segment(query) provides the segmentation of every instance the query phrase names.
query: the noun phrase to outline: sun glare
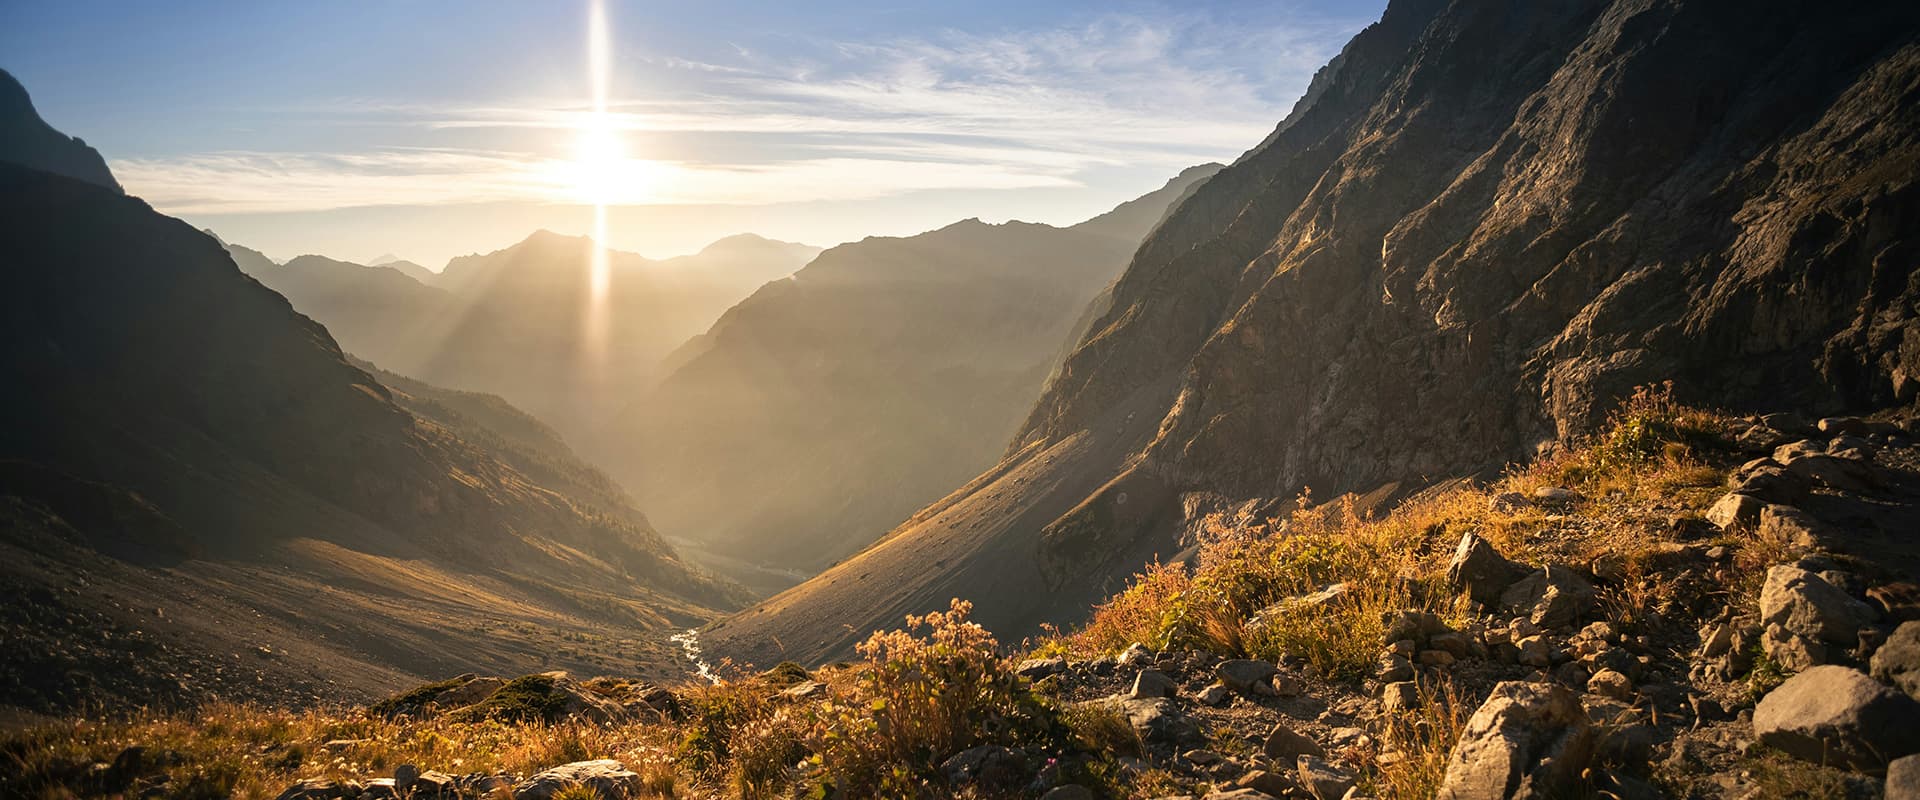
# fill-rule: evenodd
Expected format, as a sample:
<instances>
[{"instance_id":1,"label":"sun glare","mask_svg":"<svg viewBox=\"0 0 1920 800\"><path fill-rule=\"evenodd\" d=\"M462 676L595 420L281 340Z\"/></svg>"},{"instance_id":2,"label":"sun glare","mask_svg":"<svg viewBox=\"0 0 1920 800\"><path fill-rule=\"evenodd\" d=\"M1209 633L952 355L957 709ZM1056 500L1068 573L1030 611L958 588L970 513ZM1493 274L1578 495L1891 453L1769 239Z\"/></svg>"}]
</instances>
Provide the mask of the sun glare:
<instances>
[{"instance_id":1,"label":"sun glare","mask_svg":"<svg viewBox=\"0 0 1920 800\"><path fill-rule=\"evenodd\" d=\"M588 296L583 322L585 329L589 374L597 375L604 359L609 320L610 258L606 248L607 230L607 205L618 185L621 170L616 168L625 160L617 134L609 122L607 109L610 77L610 39L603 0L589 0L588 56L593 105L592 114L581 130L575 165L575 185L583 200L594 205Z\"/></svg>"}]
</instances>

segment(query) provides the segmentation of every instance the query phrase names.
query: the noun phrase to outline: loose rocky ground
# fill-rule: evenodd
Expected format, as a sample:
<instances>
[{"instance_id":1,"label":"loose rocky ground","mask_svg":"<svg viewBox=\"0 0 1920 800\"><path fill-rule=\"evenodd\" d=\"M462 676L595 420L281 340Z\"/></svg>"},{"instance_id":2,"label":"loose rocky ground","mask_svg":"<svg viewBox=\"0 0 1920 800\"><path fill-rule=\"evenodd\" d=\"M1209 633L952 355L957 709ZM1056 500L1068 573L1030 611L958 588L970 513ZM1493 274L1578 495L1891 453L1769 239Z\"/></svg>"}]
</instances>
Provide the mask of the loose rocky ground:
<instances>
[{"instance_id":1,"label":"loose rocky ground","mask_svg":"<svg viewBox=\"0 0 1920 800\"><path fill-rule=\"evenodd\" d=\"M207 718L45 728L6 741L0 793L165 796L203 791L292 798L643 796L702 797L1344 798L1379 797L1912 797L1920 765L1920 594L1913 583L1920 447L1906 425L1861 419L1727 418L1686 410L1653 396L1619 416L1604 437L1484 487L1451 486L1413 498L1382 518L1359 516L1350 502L1305 504L1285 520L1225 525L1208 539L1197 566L1153 568L1078 631L1030 643L1012 658L967 617L965 603L870 640L859 663L748 672L723 666L724 685L663 685L552 673L509 680L464 675L362 708L298 714L218 707Z\"/></svg>"}]
</instances>

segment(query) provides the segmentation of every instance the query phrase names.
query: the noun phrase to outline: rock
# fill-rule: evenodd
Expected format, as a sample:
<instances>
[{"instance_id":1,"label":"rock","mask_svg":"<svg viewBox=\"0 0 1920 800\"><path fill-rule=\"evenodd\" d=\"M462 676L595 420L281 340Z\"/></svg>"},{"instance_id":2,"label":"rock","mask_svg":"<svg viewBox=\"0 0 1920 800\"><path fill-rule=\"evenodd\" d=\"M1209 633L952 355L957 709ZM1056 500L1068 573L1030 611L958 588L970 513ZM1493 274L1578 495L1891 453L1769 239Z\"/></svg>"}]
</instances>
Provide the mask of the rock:
<instances>
[{"instance_id":1,"label":"rock","mask_svg":"<svg viewBox=\"0 0 1920 800\"><path fill-rule=\"evenodd\" d=\"M1223 683L1215 682L1202 689L1195 697L1196 702L1209 706L1218 706L1227 702L1231 697L1231 691Z\"/></svg>"},{"instance_id":2,"label":"rock","mask_svg":"<svg viewBox=\"0 0 1920 800\"><path fill-rule=\"evenodd\" d=\"M489 676L474 677L460 685L445 691L433 698L432 705L444 710L452 710L467 707L485 700L507 683L502 678Z\"/></svg>"},{"instance_id":3,"label":"rock","mask_svg":"<svg viewBox=\"0 0 1920 800\"><path fill-rule=\"evenodd\" d=\"M1428 646L1433 649L1444 651L1458 659L1466 658L1473 654L1476 649L1474 640L1465 634L1456 632L1448 632L1430 636L1428 640Z\"/></svg>"},{"instance_id":4,"label":"rock","mask_svg":"<svg viewBox=\"0 0 1920 800\"><path fill-rule=\"evenodd\" d=\"M394 786L397 790L404 791L408 790L419 777L421 772L417 766L410 764L404 764L395 768L393 775Z\"/></svg>"},{"instance_id":5,"label":"rock","mask_svg":"<svg viewBox=\"0 0 1920 800\"><path fill-rule=\"evenodd\" d=\"M1814 431L1813 426L1801 415L1789 412L1779 412L1761 415L1760 422L1770 428L1794 435L1803 435Z\"/></svg>"},{"instance_id":6,"label":"rock","mask_svg":"<svg viewBox=\"0 0 1920 800\"><path fill-rule=\"evenodd\" d=\"M1842 435L1863 436L1875 432L1875 426L1867 420L1857 417L1831 417L1818 420L1815 427L1819 432L1831 435Z\"/></svg>"},{"instance_id":7,"label":"rock","mask_svg":"<svg viewBox=\"0 0 1920 800\"><path fill-rule=\"evenodd\" d=\"M1277 722L1270 731L1263 745L1263 752L1269 757L1283 763L1290 763L1297 757L1302 755L1325 756L1326 752L1319 744L1309 737L1295 731L1284 722Z\"/></svg>"},{"instance_id":8,"label":"rock","mask_svg":"<svg viewBox=\"0 0 1920 800\"><path fill-rule=\"evenodd\" d=\"M458 779L454 776L440 771L430 770L419 774L407 788L399 788L396 778L396 788L410 800L429 800L429 798L452 798L458 794Z\"/></svg>"},{"instance_id":9,"label":"rock","mask_svg":"<svg viewBox=\"0 0 1920 800\"><path fill-rule=\"evenodd\" d=\"M1766 504L1753 496L1736 493L1730 493L1723 496L1710 507L1706 513L1707 520L1722 531L1735 532L1754 529L1758 523L1762 509Z\"/></svg>"},{"instance_id":10,"label":"rock","mask_svg":"<svg viewBox=\"0 0 1920 800\"><path fill-rule=\"evenodd\" d=\"M1761 511L1758 526L1758 535L1764 540L1784 543L1797 552L1825 549L1837 538L1832 528L1805 511L1789 506L1775 504L1766 506Z\"/></svg>"},{"instance_id":11,"label":"rock","mask_svg":"<svg viewBox=\"0 0 1920 800\"><path fill-rule=\"evenodd\" d=\"M1015 672L1021 676L1033 681L1037 681L1049 676L1066 672L1068 667L1066 659L1059 657L1028 659L1018 663Z\"/></svg>"},{"instance_id":12,"label":"rock","mask_svg":"<svg viewBox=\"0 0 1920 800\"><path fill-rule=\"evenodd\" d=\"M1182 758L1195 765L1204 766L1219 762L1222 758L1212 750L1202 749L1191 749L1182 754Z\"/></svg>"},{"instance_id":13,"label":"rock","mask_svg":"<svg viewBox=\"0 0 1920 800\"><path fill-rule=\"evenodd\" d=\"M1160 699L1130 700L1121 702L1121 708L1132 726L1142 739L1152 743L1180 744L1199 739L1199 727L1170 700Z\"/></svg>"},{"instance_id":14,"label":"rock","mask_svg":"<svg viewBox=\"0 0 1920 800\"><path fill-rule=\"evenodd\" d=\"M1154 654L1142 644L1136 642L1128 646L1116 659L1117 663L1124 666L1135 666L1152 663Z\"/></svg>"},{"instance_id":15,"label":"rock","mask_svg":"<svg viewBox=\"0 0 1920 800\"><path fill-rule=\"evenodd\" d=\"M1545 630L1571 629L1593 604L1595 596L1593 587L1571 569L1563 566L1551 566L1534 571L1504 591L1500 599L1501 606L1514 613L1525 614L1531 623Z\"/></svg>"},{"instance_id":16,"label":"rock","mask_svg":"<svg viewBox=\"0 0 1920 800\"><path fill-rule=\"evenodd\" d=\"M1222 792L1212 792L1204 796L1201 800L1275 800L1275 796L1250 788L1241 788ZM1189 800L1189 798L1175 797L1156 798L1156 800Z\"/></svg>"},{"instance_id":17,"label":"rock","mask_svg":"<svg viewBox=\"0 0 1920 800\"><path fill-rule=\"evenodd\" d=\"M1096 795L1087 787L1077 784L1065 784L1052 789L1041 796L1041 800L1096 800Z\"/></svg>"},{"instance_id":18,"label":"rock","mask_svg":"<svg viewBox=\"0 0 1920 800\"><path fill-rule=\"evenodd\" d=\"M1284 797L1291 795L1298 786L1289 776L1264 770L1250 770L1234 781L1236 787L1255 791L1263 796Z\"/></svg>"},{"instance_id":19,"label":"rock","mask_svg":"<svg viewBox=\"0 0 1920 800\"><path fill-rule=\"evenodd\" d=\"M1814 484L1846 492L1863 493L1875 491L1881 484L1879 476L1871 464L1861 460L1822 453L1801 456L1786 464L1788 469L1803 476Z\"/></svg>"},{"instance_id":20,"label":"rock","mask_svg":"<svg viewBox=\"0 0 1920 800\"><path fill-rule=\"evenodd\" d=\"M621 800L641 796L643 785L641 777L614 760L603 759L569 763L540 772L514 786L513 793L515 800L550 800L571 787L583 787L602 800Z\"/></svg>"},{"instance_id":21,"label":"rock","mask_svg":"<svg viewBox=\"0 0 1920 800\"><path fill-rule=\"evenodd\" d=\"M1417 684L1411 681L1401 681L1386 684L1382 689L1381 700L1382 714L1393 715L1405 714L1419 707L1419 696Z\"/></svg>"},{"instance_id":22,"label":"rock","mask_svg":"<svg viewBox=\"0 0 1920 800\"><path fill-rule=\"evenodd\" d=\"M1439 800L1502 800L1515 797L1551 797L1569 793L1592 757L1595 739L1586 713L1573 695L1562 687L1510 681L1497 684L1486 702L1469 719L1451 753L1443 782L1436 796Z\"/></svg>"},{"instance_id":23,"label":"rock","mask_svg":"<svg viewBox=\"0 0 1920 800\"><path fill-rule=\"evenodd\" d=\"M1175 697L1178 692L1178 684L1164 673L1157 670L1149 669L1139 671L1128 697L1132 700Z\"/></svg>"},{"instance_id":24,"label":"rock","mask_svg":"<svg viewBox=\"0 0 1920 800\"><path fill-rule=\"evenodd\" d=\"M781 691L780 695L784 698L792 700L802 700L825 696L829 691L828 685L822 682L809 680L791 686Z\"/></svg>"},{"instance_id":25,"label":"rock","mask_svg":"<svg viewBox=\"0 0 1920 800\"><path fill-rule=\"evenodd\" d=\"M1872 677L1895 687L1920 701L1920 621L1909 621L1901 624L1873 655L1870 664Z\"/></svg>"},{"instance_id":26,"label":"rock","mask_svg":"<svg viewBox=\"0 0 1920 800\"><path fill-rule=\"evenodd\" d=\"M1785 434L1762 425L1754 425L1747 428L1735 437L1735 444L1744 452L1770 452L1788 439Z\"/></svg>"},{"instance_id":27,"label":"rock","mask_svg":"<svg viewBox=\"0 0 1920 800\"><path fill-rule=\"evenodd\" d=\"M1311 755L1300 755L1296 763L1296 781L1312 796L1318 800L1340 800L1356 785L1353 777L1322 758Z\"/></svg>"},{"instance_id":28,"label":"rock","mask_svg":"<svg viewBox=\"0 0 1920 800\"><path fill-rule=\"evenodd\" d=\"M1257 694L1270 695L1274 692L1270 682L1279 671L1274 664L1265 661L1248 659L1231 659L1221 662L1216 668L1216 675L1227 687L1244 694Z\"/></svg>"},{"instance_id":29,"label":"rock","mask_svg":"<svg viewBox=\"0 0 1920 800\"><path fill-rule=\"evenodd\" d=\"M1868 600L1881 614L1885 620L1896 624L1909 621L1920 621L1920 585L1906 582L1895 582L1869 588L1866 593Z\"/></svg>"},{"instance_id":30,"label":"rock","mask_svg":"<svg viewBox=\"0 0 1920 800\"><path fill-rule=\"evenodd\" d=\"M1851 645L1857 641L1859 628L1874 622L1874 611L1864 603L1845 594L1817 575L1795 566L1779 564L1768 571L1760 599L1762 625L1779 625L1789 633L1834 644Z\"/></svg>"},{"instance_id":31,"label":"rock","mask_svg":"<svg viewBox=\"0 0 1920 800\"><path fill-rule=\"evenodd\" d=\"M1416 660L1419 665L1429 667L1447 667L1453 665L1457 660L1452 653L1442 650L1423 650L1418 653Z\"/></svg>"},{"instance_id":32,"label":"rock","mask_svg":"<svg viewBox=\"0 0 1920 800\"><path fill-rule=\"evenodd\" d=\"M1277 675L1269 682L1275 697L1297 697L1305 691L1305 684L1301 679L1292 675L1282 673Z\"/></svg>"},{"instance_id":33,"label":"rock","mask_svg":"<svg viewBox=\"0 0 1920 800\"><path fill-rule=\"evenodd\" d=\"M1023 786L1027 781L1027 763L1020 754L1006 747L997 745L981 745L963 751L948 758L940 766L950 785L957 787L970 785L990 793L1005 791Z\"/></svg>"},{"instance_id":34,"label":"rock","mask_svg":"<svg viewBox=\"0 0 1920 800\"><path fill-rule=\"evenodd\" d=\"M1629 701L1636 695L1631 681L1624 673L1611 669L1604 669L1595 673L1587 682L1587 691L1596 694L1623 701Z\"/></svg>"},{"instance_id":35,"label":"rock","mask_svg":"<svg viewBox=\"0 0 1920 800\"><path fill-rule=\"evenodd\" d=\"M1384 683L1398 682L1411 680L1415 675L1415 670L1411 660L1401 655L1393 653L1387 653L1382 656L1376 667L1376 678Z\"/></svg>"},{"instance_id":36,"label":"rock","mask_svg":"<svg viewBox=\"0 0 1920 800\"><path fill-rule=\"evenodd\" d=\"M1534 500L1547 503L1571 503L1580 496L1568 488L1555 486L1537 488L1533 494Z\"/></svg>"},{"instance_id":37,"label":"rock","mask_svg":"<svg viewBox=\"0 0 1920 800\"><path fill-rule=\"evenodd\" d=\"M1535 667L1544 669L1552 665L1550 646L1543 636L1535 635L1520 640L1517 644L1518 649L1517 662L1523 665Z\"/></svg>"},{"instance_id":38,"label":"rock","mask_svg":"<svg viewBox=\"0 0 1920 800\"><path fill-rule=\"evenodd\" d=\"M1829 648L1824 642L1816 638L1795 634L1778 623L1766 626L1761 642L1768 657L1786 671L1797 672L1830 662Z\"/></svg>"},{"instance_id":39,"label":"rock","mask_svg":"<svg viewBox=\"0 0 1920 800\"><path fill-rule=\"evenodd\" d=\"M1788 468L1769 458L1762 458L1747 463L1736 469L1729 477L1729 485L1734 493L1750 496L1766 503L1794 505L1799 503L1807 497L1812 488L1811 481L1804 475Z\"/></svg>"},{"instance_id":40,"label":"rock","mask_svg":"<svg viewBox=\"0 0 1920 800\"><path fill-rule=\"evenodd\" d=\"M1920 800L1920 755L1910 755L1893 760L1888 766L1883 796L1885 800Z\"/></svg>"},{"instance_id":41,"label":"rock","mask_svg":"<svg viewBox=\"0 0 1920 800\"><path fill-rule=\"evenodd\" d=\"M1920 702L1878 683L1859 671L1837 666L1816 666L1791 678L1763 698L1754 712L1753 727L1759 742L1804 760L1857 769L1876 769L1897 758L1920 751Z\"/></svg>"},{"instance_id":42,"label":"rock","mask_svg":"<svg viewBox=\"0 0 1920 800\"><path fill-rule=\"evenodd\" d=\"M1456 591L1465 592L1476 601L1490 605L1497 602L1503 591L1526 574L1526 568L1508 559L1494 548L1492 544L1472 531L1463 534L1457 545L1447 570L1448 585Z\"/></svg>"},{"instance_id":43,"label":"rock","mask_svg":"<svg viewBox=\"0 0 1920 800\"><path fill-rule=\"evenodd\" d=\"M279 795L275 800L333 800L351 798L357 798L364 789L361 785L352 781L340 781L324 778L316 778L302 780L290 786Z\"/></svg>"}]
</instances>

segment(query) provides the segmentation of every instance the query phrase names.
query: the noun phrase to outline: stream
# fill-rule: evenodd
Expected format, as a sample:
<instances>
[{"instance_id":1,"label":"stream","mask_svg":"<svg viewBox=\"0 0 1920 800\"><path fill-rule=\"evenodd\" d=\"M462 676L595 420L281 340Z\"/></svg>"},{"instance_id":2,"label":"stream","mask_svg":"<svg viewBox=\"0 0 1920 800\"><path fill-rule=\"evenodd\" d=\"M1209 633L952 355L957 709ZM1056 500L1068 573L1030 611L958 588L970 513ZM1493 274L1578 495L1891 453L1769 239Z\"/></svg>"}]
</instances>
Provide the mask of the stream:
<instances>
[{"instance_id":1,"label":"stream","mask_svg":"<svg viewBox=\"0 0 1920 800\"><path fill-rule=\"evenodd\" d=\"M697 628L690 628L682 632L671 636L670 641L679 645L686 658L694 665L694 670L697 675L715 685L722 684L721 678L711 670L711 665L704 659L699 640L699 632Z\"/></svg>"}]
</instances>

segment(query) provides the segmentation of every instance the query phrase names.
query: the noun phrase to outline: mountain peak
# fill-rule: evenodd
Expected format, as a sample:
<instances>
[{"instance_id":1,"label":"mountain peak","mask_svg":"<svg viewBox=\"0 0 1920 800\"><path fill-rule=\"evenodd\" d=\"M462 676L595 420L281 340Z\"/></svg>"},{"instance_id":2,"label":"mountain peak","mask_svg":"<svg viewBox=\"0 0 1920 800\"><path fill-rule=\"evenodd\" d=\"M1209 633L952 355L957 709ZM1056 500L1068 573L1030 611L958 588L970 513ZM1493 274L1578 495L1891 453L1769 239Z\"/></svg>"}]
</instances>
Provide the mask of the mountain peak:
<instances>
[{"instance_id":1,"label":"mountain peak","mask_svg":"<svg viewBox=\"0 0 1920 800\"><path fill-rule=\"evenodd\" d=\"M124 193L99 153L77 137L70 137L52 128L38 113L25 87L6 70L0 68L0 160L92 183L119 193Z\"/></svg>"}]
</instances>

